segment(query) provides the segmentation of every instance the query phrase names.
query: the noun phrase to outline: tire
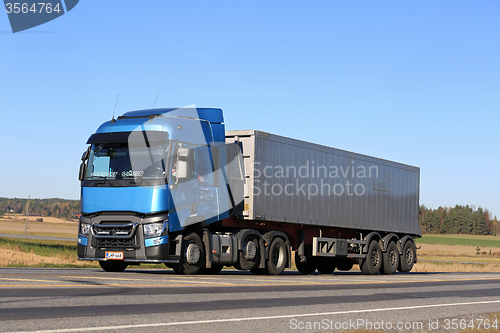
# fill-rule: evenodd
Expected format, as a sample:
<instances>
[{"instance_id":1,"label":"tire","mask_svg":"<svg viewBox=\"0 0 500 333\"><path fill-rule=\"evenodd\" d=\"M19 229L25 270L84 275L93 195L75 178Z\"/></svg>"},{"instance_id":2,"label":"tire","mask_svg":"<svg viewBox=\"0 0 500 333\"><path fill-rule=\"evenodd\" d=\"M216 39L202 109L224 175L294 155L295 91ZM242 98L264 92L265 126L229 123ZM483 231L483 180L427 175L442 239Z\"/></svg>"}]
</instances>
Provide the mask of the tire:
<instances>
[{"instance_id":1,"label":"tire","mask_svg":"<svg viewBox=\"0 0 500 333\"><path fill-rule=\"evenodd\" d=\"M391 275L395 273L399 265L399 254L396 243L392 241L389 244L385 253L383 253L383 259L382 266L380 272L385 275Z\"/></svg>"},{"instance_id":2,"label":"tire","mask_svg":"<svg viewBox=\"0 0 500 333\"><path fill-rule=\"evenodd\" d=\"M350 271L352 268L354 264L352 260L347 258L343 258L345 259L338 259L336 262L336 268L341 271Z\"/></svg>"},{"instance_id":3,"label":"tire","mask_svg":"<svg viewBox=\"0 0 500 333\"><path fill-rule=\"evenodd\" d=\"M330 259L325 259L327 260L319 260L319 261L316 266L319 273L324 274L332 274L334 271L336 267L335 265L335 261Z\"/></svg>"},{"instance_id":4,"label":"tire","mask_svg":"<svg viewBox=\"0 0 500 333\"><path fill-rule=\"evenodd\" d=\"M266 268L267 272L271 275L277 275L281 274L284 270L287 264L287 256L288 250L282 238L276 237L271 243L269 250L269 257L266 262Z\"/></svg>"},{"instance_id":5,"label":"tire","mask_svg":"<svg viewBox=\"0 0 500 333\"><path fill-rule=\"evenodd\" d=\"M224 265L213 264L212 263L211 268L203 268L200 270L200 274L212 275L216 275L217 274L223 269Z\"/></svg>"},{"instance_id":6,"label":"tire","mask_svg":"<svg viewBox=\"0 0 500 333\"><path fill-rule=\"evenodd\" d=\"M307 257L307 261L305 262L300 262L300 256L299 256L297 251L295 251L295 264L297 268L298 271L302 274L313 274L316 270L316 266L315 264L310 257Z\"/></svg>"},{"instance_id":7,"label":"tire","mask_svg":"<svg viewBox=\"0 0 500 333\"><path fill-rule=\"evenodd\" d=\"M378 273L381 267L382 263L382 252L378 241L374 240L371 242L365 259L360 263L360 267L362 274L367 275L374 275Z\"/></svg>"},{"instance_id":8,"label":"tire","mask_svg":"<svg viewBox=\"0 0 500 333\"><path fill-rule=\"evenodd\" d=\"M192 232L183 236L180 262L178 268L178 272L174 265L174 269L177 273L189 275L199 273L201 269L205 267L205 256L204 247L201 239L198 234Z\"/></svg>"},{"instance_id":9,"label":"tire","mask_svg":"<svg viewBox=\"0 0 500 333\"><path fill-rule=\"evenodd\" d=\"M410 240L405 243L405 244L403 248L403 252L400 258L400 260L398 270L401 272L410 272L413 267L415 261L416 255L416 248L414 242Z\"/></svg>"},{"instance_id":10,"label":"tire","mask_svg":"<svg viewBox=\"0 0 500 333\"><path fill-rule=\"evenodd\" d=\"M99 261L99 264L102 269L107 272L122 272L127 268L128 264L123 261L119 260L120 261Z\"/></svg>"},{"instance_id":11,"label":"tire","mask_svg":"<svg viewBox=\"0 0 500 333\"><path fill-rule=\"evenodd\" d=\"M243 247L242 251L239 251L238 257L238 261L235 265L236 268L242 270L251 270L258 267L260 262L260 254L259 239L254 235L248 235L243 241Z\"/></svg>"}]
</instances>

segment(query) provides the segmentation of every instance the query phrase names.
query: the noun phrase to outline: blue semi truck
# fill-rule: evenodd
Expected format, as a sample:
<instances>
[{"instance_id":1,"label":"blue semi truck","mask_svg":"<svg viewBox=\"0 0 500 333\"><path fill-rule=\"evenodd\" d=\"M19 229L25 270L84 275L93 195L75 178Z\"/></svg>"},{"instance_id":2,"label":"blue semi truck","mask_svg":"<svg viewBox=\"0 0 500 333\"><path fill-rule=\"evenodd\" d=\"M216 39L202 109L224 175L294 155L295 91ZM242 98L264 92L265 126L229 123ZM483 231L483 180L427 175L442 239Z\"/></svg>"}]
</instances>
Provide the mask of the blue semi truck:
<instances>
[{"instance_id":1,"label":"blue semi truck","mask_svg":"<svg viewBox=\"0 0 500 333\"><path fill-rule=\"evenodd\" d=\"M256 274L279 274L292 265L292 251L297 271L308 275L316 271L327 275L335 270L349 270L358 263L363 274L392 274L397 271L410 272L417 258L414 240L421 235L418 219L419 209L419 168L403 164L258 131L225 131L222 109L187 107L131 111L104 123L89 137L80 168L82 214L79 222L78 259L98 262L105 271L119 272L131 265L162 263L181 274L217 274L227 265Z\"/></svg>"}]
</instances>

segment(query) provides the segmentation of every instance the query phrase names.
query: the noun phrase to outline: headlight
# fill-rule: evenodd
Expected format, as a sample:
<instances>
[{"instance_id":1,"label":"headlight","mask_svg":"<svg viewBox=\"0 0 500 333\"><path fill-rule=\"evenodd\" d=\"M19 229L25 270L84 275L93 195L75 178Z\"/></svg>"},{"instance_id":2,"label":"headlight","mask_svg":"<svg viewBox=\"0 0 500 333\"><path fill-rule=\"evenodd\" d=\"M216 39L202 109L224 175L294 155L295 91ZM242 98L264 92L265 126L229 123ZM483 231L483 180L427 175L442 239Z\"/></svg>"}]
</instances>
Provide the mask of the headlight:
<instances>
[{"instance_id":1,"label":"headlight","mask_svg":"<svg viewBox=\"0 0 500 333\"><path fill-rule=\"evenodd\" d=\"M161 236L161 235L163 231L163 227L164 223L162 222L160 223L156 223L146 224L142 227L144 227L144 234L145 238L150 238L157 237Z\"/></svg>"},{"instance_id":2,"label":"headlight","mask_svg":"<svg viewBox=\"0 0 500 333\"><path fill-rule=\"evenodd\" d=\"M91 225L87 223L80 223L80 235L87 236L89 235L90 231L90 229Z\"/></svg>"}]
</instances>

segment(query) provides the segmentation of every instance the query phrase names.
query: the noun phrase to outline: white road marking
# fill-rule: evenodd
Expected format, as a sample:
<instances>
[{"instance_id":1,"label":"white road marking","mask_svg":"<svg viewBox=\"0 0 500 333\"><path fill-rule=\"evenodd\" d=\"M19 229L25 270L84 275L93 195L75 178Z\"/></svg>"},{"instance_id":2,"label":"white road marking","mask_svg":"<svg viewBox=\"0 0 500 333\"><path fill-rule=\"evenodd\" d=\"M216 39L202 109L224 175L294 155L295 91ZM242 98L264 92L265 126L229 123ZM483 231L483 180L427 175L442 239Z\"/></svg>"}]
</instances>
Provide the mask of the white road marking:
<instances>
[{"instance_id":1,"label":"white road marking","mask_svg":"<svg viewBox=\"0 0 500 333\"><path fill-rule=\"evenodd\" d=\"M16 332L17 333L45 333L68 332L94 331L128 329L135 328L161 327L202 324L217 323L238 322L260 320L278 319L315 316L321 316L345 314L370 313L387 311L404 310L408 310L443 307L458 306L500 303L500 300L493 300L491 301L482 301L458 303L436 304L416 306L401 307L383 308L359 310L338 311L332 312L317 313L297 314L289 315L267 316L239 318L216 319L210 320L190 321L166 323L158 323L144 324L126 325L91 327L75 328L61 329L47 330Z\"/></svg>"}]
</instances>

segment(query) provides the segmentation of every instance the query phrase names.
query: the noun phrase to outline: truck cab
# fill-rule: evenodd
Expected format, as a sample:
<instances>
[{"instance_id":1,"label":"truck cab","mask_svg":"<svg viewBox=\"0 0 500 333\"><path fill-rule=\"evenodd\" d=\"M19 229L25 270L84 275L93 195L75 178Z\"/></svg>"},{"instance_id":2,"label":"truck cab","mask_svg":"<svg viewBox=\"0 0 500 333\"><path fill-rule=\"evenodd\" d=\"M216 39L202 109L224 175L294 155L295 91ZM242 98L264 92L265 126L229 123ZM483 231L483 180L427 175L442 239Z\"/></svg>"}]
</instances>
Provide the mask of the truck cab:
<instances>
[{"instance_id":1,"label":"truck cab","mask_svg":"<svg viewBox=\"0 0 500 333\"><path fill-rule=\"evenodd\" d=\"M132 111L101 125L87 141L88 150L83 154L79 177L81 182L81 211L78 240L78 257L82 260L99 261L103 269L110 271L121 271L131 264L150 263L163 263L175 267L180 259L181 232L191 227L200 228L228 217L235 208L234 197L229 195L230 190L227 179L227 160L222 109L213 108L174 108ZM191 255L197 255L197 249L193 247Z\"/></svg>"}]
</instances>

